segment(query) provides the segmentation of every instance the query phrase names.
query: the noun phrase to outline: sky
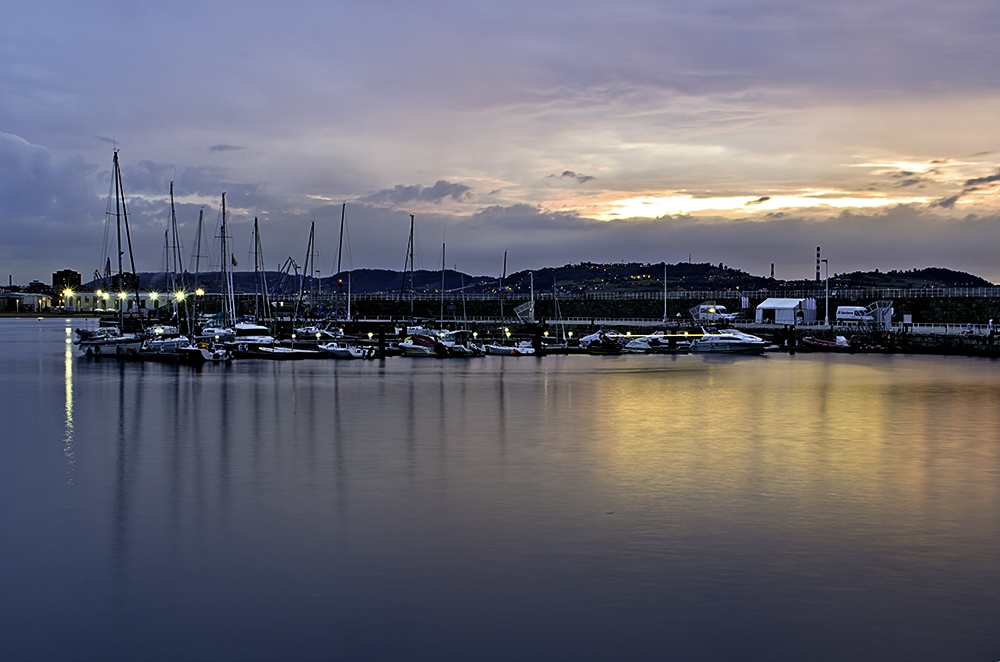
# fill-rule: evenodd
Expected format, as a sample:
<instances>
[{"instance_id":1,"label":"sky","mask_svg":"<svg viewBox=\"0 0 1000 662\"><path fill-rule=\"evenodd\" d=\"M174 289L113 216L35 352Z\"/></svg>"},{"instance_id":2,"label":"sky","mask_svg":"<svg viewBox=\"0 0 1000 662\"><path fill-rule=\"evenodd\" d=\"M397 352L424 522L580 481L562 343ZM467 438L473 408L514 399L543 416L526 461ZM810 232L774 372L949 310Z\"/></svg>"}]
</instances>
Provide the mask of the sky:
<instances>
[{"instance_id":1,"label":"sky","mask_svg":"<svg viewBox=\"0 0 1000 662\"><path fill-rule=\"evenodd\" d=\"M171 182L184 268L219 269L218 226L222 194L226 196L232 255L241 269L252 266L253 218L259 221L264 266L274 270L291 260L304 269L311 223L315 223L315 267L323 276L354 268L404 269L412 213L415 227L415 267L489 275L515 271L582 262L709 262L782 279L813 278L818 245L832 273L942 266L1000 281L1000 5L993 0L837 0L807 4L800 0L430 1L159 2L10 0L0 23L0 275L22 284L68 267L89 278L117 248L106 244L112 158L118 149L137 271L166 270ZM340 250L341 212L347 230ZM205 218L199 249L198 214Z\"/></svg>"}]
</instances>

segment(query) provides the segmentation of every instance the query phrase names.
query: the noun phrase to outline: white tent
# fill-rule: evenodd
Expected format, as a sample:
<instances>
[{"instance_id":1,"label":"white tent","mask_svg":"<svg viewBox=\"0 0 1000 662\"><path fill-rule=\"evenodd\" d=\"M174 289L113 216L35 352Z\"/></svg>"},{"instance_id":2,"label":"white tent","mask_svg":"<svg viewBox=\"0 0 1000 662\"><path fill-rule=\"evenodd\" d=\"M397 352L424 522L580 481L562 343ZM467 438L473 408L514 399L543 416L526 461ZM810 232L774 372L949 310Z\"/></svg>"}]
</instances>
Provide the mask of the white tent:
<instances>
[{"instance_id":1,"label":"white tent","mask_svg":"<svg viewBox=\"0 0 1000 662\"><path fill-rule=\"evenodd\" d=\"M756 307L756 323L790 324L816 323L816 305L810 305L810 299L788 298L768 298Z\"/></svg>"}]
</instances>

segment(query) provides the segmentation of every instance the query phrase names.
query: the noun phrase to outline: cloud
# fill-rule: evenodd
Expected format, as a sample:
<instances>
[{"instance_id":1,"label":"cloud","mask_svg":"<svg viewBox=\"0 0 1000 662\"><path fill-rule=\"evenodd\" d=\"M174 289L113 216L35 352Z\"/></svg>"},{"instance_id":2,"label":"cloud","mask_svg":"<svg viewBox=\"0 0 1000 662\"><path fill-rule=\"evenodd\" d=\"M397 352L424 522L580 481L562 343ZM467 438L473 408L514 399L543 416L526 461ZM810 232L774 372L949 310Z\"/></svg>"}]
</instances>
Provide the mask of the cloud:
<instances>
[{"instance_id":1,"label":"cloud","mask_svg":"<svg viewBox=\"0 0 1000 662\"><path fill-rule=\"evenodd\" d=\"M976 186L982 184L990 183L1000 181L1000 170L997 174L988 176L970 179L965 182L965 187Z\"/></svg>"},{"instance_id":2,"label":"cloud","mask_svg":"<svg viewBox=\"0 0 1000 662\"><path fill-rule=\"evenodd\" d=\"M944 198L934 202L929 206L934 207L938 207L942 208L949 209L953 208L955 204L960 198L962 194L957 194L952 196Z\"/></svg>"},{"instance_id":3,"label":"cloud","mask_svg":"<svg viewBox=\"0 0 1000 662\"><path fill-rule=\"evenodd\" d=\"M744 206L751 206L761 204L771 199L771 196L762 196L762 197L746 202Z\"/></svg>"},{"instance_id":4,"label":"cloud","mask_svg":"<svg viewBox=\"0 0 1000 662\"><path fill-rule=\"evenodd\" d=\"M208 147L209 151L214 152L237 151L243 150L244 148L240 146L225 144L219 144Z\"/></svg>"},{"instance_id":5,"label":"cloud","mask_svg":"<svg viewBox=\"0 0 1000 662\"><path fill-rule=\"evenodd\" d=\"M471 195L472 189L467 185L440 180L430 187L425 187L418 185L408 186L398 185L391 189L385 189L361 198L363 202L380 205L403 205L410 202L427 202L438 204L448 198L458 201L468 199Z\"/></svg>"},{"instance_id":6,"label":"cloud","mask_svg":"<svg viewBox=\"0 0 1000 662\"><path fill-rule=\"evenodd\" d=\"M596 178L593 176L579 174L571 170L565 170L559 175L552 174L547 176L546 179L562 178L568 178L573 179L580 183L585 183Z\"/></svg>"}]
</instances>

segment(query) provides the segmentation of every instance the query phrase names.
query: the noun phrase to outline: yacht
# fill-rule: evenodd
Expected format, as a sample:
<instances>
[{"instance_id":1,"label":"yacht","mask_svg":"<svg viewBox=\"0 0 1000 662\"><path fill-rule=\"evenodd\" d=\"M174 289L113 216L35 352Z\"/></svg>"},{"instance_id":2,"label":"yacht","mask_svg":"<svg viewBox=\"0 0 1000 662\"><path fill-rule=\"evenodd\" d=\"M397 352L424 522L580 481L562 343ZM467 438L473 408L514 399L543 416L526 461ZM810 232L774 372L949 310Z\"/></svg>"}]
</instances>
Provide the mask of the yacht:
<instances>
[{"instance_id":1,"label":"yacht","mask_svg":"<svg viewBox=\"0 0 1000 662\"><path fill-rule=\"evenodd\" d=\"M704 333L701 337L691 341L691 351L702 353L726 353L749 354L762 354L768 344L762 338L740 331L734 328L730 328L720 331L703 329Z\"/></svg>"},{"instance_id":2,"label":"yacht","mask_svg":"<svg viewBox=\"0 0 1000 662\"><path fill-rule=\"evenodd\" d=\"M624 352L635 353L665 353L672 354L687 353L691 347L690 338L682 334L670 334L660 331L653 334L632 339L625 345Z\"/></svg>"},{"instance_id":3,"label":"yacht","mask_svg":"<svg viewBox=\"0 0 1000 662\"><path fill-rule=\"evenodd\" d=\"M102 326L94 330L90 331L82 329L76 329L77 338L74 342L86 356L114 355L118 356L137 353L142 346L143 338L136 334L123 334L118 326Z\"/></svg>"}]
</instances>

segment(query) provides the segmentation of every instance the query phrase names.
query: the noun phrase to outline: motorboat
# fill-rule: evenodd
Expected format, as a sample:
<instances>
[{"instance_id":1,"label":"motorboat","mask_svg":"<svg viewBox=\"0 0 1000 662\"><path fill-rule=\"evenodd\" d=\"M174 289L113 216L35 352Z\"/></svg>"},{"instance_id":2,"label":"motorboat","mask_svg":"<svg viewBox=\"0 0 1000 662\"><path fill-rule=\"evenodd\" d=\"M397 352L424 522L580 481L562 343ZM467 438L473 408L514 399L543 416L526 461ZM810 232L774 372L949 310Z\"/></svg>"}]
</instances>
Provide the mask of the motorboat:
<instances>
[{"instance_id":1,"label":"motorboat","mask_svg":"<svg viewBox=\"0 0 1000 662\"><path fill-rule=\"evenodd\" d=\"M218 363L232 360L233 355L227 348L208 343L197 343L178 348L176 351L181 361L185 362L198 364L208 362Z\"/></svg>"},{"instance_id":2,"label":"motorboat","mask_svg":"<svg viewBox=\"0 0 1000 662\"><path fill-rule=\"evenodd\" d=\"M449 357L458 358L462 358L482 356L484 352L483 348L474 342L475 336L473 332L468 330L457 330L443 332L439 338L440 343L446 348Z\"/></svg>"},{"instance_id":3,"label":"motorboat","mask_svg":"<svg viewBox=\"0 0 1000 662\"><path fill-rule=\"evenodd\" d=\"M196 336L195 340L206 342L229 342L235 339L236 335L235 329L230 327L210 325L206 325L201 328L200 333Z\"/></svg>"},{"instance_id":4,"label":"motorboat","mask_svg":"<svg viewBox=\"0 0 1000 662\"><path fill-rule=\"evenodd\" d=\"M249 322L235 323L233 330L235 334L225 343L231 351L242 352L275 346L275 339L267 327Z\"/></svg>"},{"instance_id":5,"label":"motorboat","mask_svg":"<svg viewBox=\"0 0 1000 662\"><path fill-rule=\"evenodd\" d=\"M511 345L489 344L485 346L485 353L489 355L506 356L528 356L535 355L536 351L531 341L521 341L515 345Z\"/></svg>"},{"instance_id":6,"label":"motorboat","mask_svg":"<svg viewBox=\"0 0 1000 662\"><path fill-rule=\"evenodd\" d=\"M688 336L681 334L668 334L661 331L649 335L635 338L626 343L624 351L631 353L659 353L676 354L687 353L690 349L691 344Z\"/></svg>"},{"instance_id":7,"label":"motorboat","mask_svg":"<svg viewBox=\"0 0 1000 662\"><path fill-rule=\"evenodd\" d=\"M155 353L176 353L181 347L185 347L191 344L190 339L182 335L176 326L158 325L151 329L151 333L144 341L141 348L142 352Z\"/></svg>"},{"instance_id":8,"label":"motorboat","mask_svg":"<svg viewBox=\"0 0 1000 662\"><path fill-rule=\"evenodd\" d=\"M580 339L580 346L588 353L602 355L612 355L621 354L624 349L625 345L619 333L612 331L604 331L602 330L584 337Z\"/></svg>"},{"instance_id":9,"label":"motorboat","mask_svg":"<svg viewBox=\"0 0 1000 662\"><path fill-rule=\"evenodd\" d=\"M237 350L234 355L238 358L258 358L272 360L298 360L312 358L322 358L326 354L316 349L298 348L273 345L271 346L259 346L245 350Z\"/></svg>"},{"instance_id":10,"label":"motorboat","mask_svg":"<svg viewBox=\"0 0 1000 662\"><path fill-rule=\"evenodd\" d=\"M701 337L692 340L690 348L692 352L711 353L762 354L767 346L767 342L757 336L740 331L734 328L719 331L703 329L704 333Z\"/></svg>"},{"instance_id":11,"label":"motorboat","mask_svg":"<svg viewBox=\"0 0 1000 662\"><path fill-rule=\"evenodd\" d=\"M437 336L418 333L410 336L398 344L398 346L404 356L417 358L434 357L446 357L448 353L447 349Z\"/></svg>"},{"instance_id":12,"label":"motorboat","mask_svg":"<svg viewBox=\"0 0 1000 662\"><path fill-rule=\"evenodd\" d=\"M374 347L361 347L342 340L331 342L318 344L319 350L325 352L329 358L340 359L365 359L374 357Z\"/></svg>"},{"instance_id":13,"label":"motorboat","mask_svg":"<svg viewBox=\"0 0 1000 662\"><path fill-rule=\"evenodd\" d=\"M94 330L76 329L77 338L74 342L87 357L106 355L121 356L138 353L143 343L143 339L140 335L128 333L122 333L118 326L101 326Z\"/></svg>"}]
</instances>

